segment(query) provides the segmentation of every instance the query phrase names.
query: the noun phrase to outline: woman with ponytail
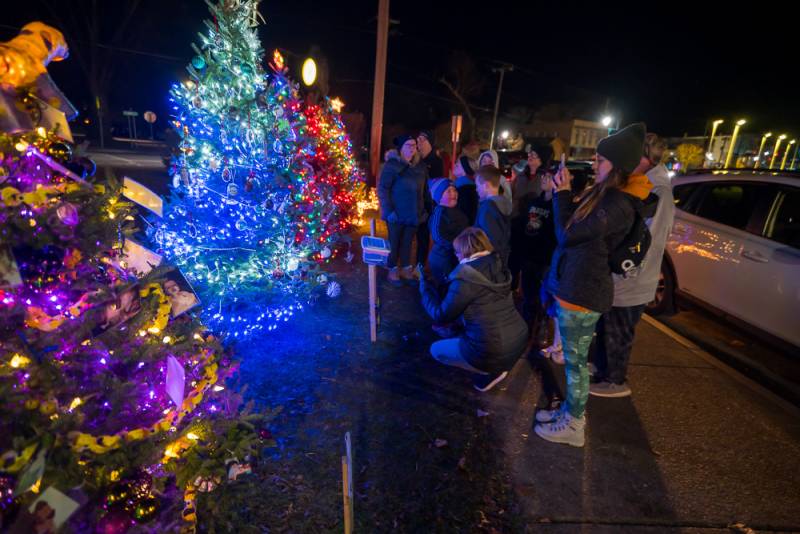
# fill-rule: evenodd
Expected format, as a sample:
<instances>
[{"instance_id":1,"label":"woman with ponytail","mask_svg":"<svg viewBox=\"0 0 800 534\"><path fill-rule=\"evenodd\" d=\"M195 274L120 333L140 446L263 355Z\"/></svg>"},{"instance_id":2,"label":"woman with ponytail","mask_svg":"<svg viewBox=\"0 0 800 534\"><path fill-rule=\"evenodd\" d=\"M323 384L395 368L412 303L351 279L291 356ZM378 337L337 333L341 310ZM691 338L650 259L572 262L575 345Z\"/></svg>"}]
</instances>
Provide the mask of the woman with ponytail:
<instances>
[{"instance_id":1,"label":"woman with ponytail","mask_svg":"<svg viewBox=\"0 0 800 534\"><path fill-rule=\"evenodd\" d=\"M631 125L600 141L594 163L595 185L576 200L570 189L571 175L566 168L561 168L554 178L556 192L553 201L553 215L557 244L546 283L546 289L555 299L556 314L566 362L567 386L566 400L558 409L537 411L535 432L546 440L580 447L584 445L585 408L589 393L588 351L597 322L601 314L611 310L614 292L609 256L623 241L632 228L639 198L624 191L627 187L633 171L640 161L646 131L642 123Z\"/></svg>"}]
</instances>

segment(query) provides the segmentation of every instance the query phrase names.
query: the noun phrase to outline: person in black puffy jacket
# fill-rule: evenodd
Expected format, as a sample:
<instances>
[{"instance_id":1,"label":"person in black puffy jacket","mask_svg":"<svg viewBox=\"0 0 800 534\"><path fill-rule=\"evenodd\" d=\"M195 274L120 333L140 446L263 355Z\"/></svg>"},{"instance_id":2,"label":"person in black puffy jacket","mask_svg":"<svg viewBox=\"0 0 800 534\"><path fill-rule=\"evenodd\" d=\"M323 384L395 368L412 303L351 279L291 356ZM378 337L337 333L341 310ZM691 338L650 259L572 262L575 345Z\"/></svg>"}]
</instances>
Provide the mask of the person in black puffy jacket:
<instances>
[{"instance_id":1,"label":"person in black puffy jacket","mask_svg":"<svg viewBox=\"0 0 800 534\"><path fill-rule=\"evenodd\" d=\"M557 410L537 411L535 433L546 440L580 447L585 443L585 408L589 393L588 351L597 322L601 314L611 309L614 291L608 256L623 242L633 225L637 204L642 200L622 191L627 186L631 174L640 162L645 136L645 126L639 123L631 125L599 141L595 163L596 184L576 204L570 188L571 176L567 168L561 168L553 179L557 189L553 199L553 217L557 242L546 284L547 292L554 297L558 325L561 336L566 364L567 386L566 402Z\"/></svg>"},{"instance_id":2,"label":"person in black puffy jacket","mask_svg":"<svg viewBox=\"0 0 800 534\"><path fill-rule=\"evenodd\" d=\"M478 209L479 199L475 182L475 173L473 165L468 156L462 155L456 162L453 171L455 178L455 183L458 193L458 200L457 207L466 215L470 225L474 225Z\"/></svg>"},{"instance_id":3,"label":"person in black puffy jacket","mask_svg":"<svg viewBox=\"0 0 800 534\"><path fill-rule=\"evenodd\" d=\"M425 165L421 160L416 147L416 140L410 136L401 136L395 139L396 151L390 151L380 176L377 190L383 219L387 222L391 250L388 260L389 273L388 279L392 284L399 285L405 282L416 282L411 263L411 251L413 239L419 225L428 218L425 210L424 195L428 176Z\"/></svg>"},{"instance_id":4,"label":"person in black puffy jacket","mask_svg":"<svg viewBox=\"0 0 800 534\"><path fill-rule=\"evenodd\" d=\"M423 306L434 322L445 323L460 319L465 331L460 337L442 340L432 344L430 350L433 357L443 363L461 368L474 373L474 387L480 391L487 391L503 380L526 348L529 330L515 307L510 290L511 276L498 254L494 252L486 234L478 228L468 227L455 239L454 246L460 263L450 275L448 290L443 299L430 281L421 280L420 287Z\"/></svg>"}]
</instances>

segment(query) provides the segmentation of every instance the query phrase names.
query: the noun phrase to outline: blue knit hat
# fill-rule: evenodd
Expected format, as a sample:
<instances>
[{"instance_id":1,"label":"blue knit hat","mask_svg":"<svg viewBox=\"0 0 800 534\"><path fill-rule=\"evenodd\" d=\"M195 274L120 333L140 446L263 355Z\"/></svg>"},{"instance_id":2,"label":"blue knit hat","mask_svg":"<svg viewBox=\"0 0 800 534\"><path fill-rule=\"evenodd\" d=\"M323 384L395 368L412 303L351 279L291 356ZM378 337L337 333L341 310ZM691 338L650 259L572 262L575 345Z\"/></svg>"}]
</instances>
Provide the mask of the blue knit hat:
<instances>
[{"instance_id":1,"label":"blue knit hat","mask_svg":"<svg viewBox=\"0 0 800 534\"><path fill-rule=\"evenodd\" d=\"M446 178L437 178L428 180L428 185L431 196L433 200L436 204L439 204L442 196L448 187L454 186L454 183L450 180Z\"/></svg>"}]
</instances>

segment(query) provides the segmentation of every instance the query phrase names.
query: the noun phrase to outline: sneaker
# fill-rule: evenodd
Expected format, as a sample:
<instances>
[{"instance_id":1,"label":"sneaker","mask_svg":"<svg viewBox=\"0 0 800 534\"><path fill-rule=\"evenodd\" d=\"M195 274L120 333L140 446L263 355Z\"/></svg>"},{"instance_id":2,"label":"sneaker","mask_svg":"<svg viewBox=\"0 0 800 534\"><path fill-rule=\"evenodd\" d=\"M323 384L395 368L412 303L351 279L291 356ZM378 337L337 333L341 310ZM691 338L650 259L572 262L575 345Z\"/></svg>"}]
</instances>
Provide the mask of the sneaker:
<instances>
[{"instance_id":1,"label":"sneaker","mask_svg":"<svg viewBox=\"0 0 800 534\"><path fill-rule=\"evenodd\" d=\"M602 382L590 383L589 391L590 395L601 397L616 398L627 397L631 395L631 390L627 384L616 384L611 382L603 381Z\"/></svg>"},{"instance_id":2,"label":"sneaker","mask_svg":"<svg viewBox=\"0 0 800 534\"><path fill-rule=\"evenodd\" d=\"M404 282L408 284L415 285L419 283L419 276L416 270L413 266L408 266L399 270L399 275L400 279Z\"/></svg>"},{"instance_id":3,"label":"sneaker","mask_svg":"<svg viewBox=\"0 0 800 534\"><path fill-rule=\"evenodd\" d=\"M539 423L546 423L554 421L564 412L565 403L559 403L555 408L549 409L540 409L536 412L535 419Z\"/></svg>"},{"instance_id":4,"label":"sneaker","mask_svg":"<svg viewBox=\"0 0 800 534\"><path fill-rule=\"evenodd\" d=\"M549 423L541 423L536 425L534 429L537 435L546 440L551 442L567 444L576 447L583 447L585 443L585 415L580 418L574 418L568 412L564 412L556 420Z\"/></svg>"},{"instance_id":5,"label":"sneaker","mask_svg":"<svg viewBox=\"0 0 800 534\"><path fill-rule=\"evenodd\" d=\"M390 269L390 270L387 276L387 280L393 285L400 286L404 283L401 279L400 270L397 266Z\"/></svg>"},{"instance_id":6,"label":"sneaker","mask_svg":"<svg viewBox=\"0 0 800 534\"><path fill-rule=\"evenodd\" d=\"M475 389L482 392L487 392L502 381L508 376L508 372L504 370L504 372L496 374L475 375L473 379L473 384Z\"/></svg>"}]
</instances>

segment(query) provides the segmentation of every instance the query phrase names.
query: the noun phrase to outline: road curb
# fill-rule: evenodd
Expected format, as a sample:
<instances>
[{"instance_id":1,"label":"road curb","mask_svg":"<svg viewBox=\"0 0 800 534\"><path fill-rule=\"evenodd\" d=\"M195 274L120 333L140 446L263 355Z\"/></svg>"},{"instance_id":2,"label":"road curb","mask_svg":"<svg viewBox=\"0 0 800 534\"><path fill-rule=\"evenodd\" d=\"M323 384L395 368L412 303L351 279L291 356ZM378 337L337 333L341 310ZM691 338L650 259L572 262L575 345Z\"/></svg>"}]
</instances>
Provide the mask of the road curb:
<instances>
[{"instance_id":1,"label":"road curb","mask_svg":"<svg viewBox=\"0 0 800 534\"><path fill-rule=\"evenodd\" d=\"M643 320L680 344L688 350L741 384L768 400L779 405L786 411L796 417L800 418L800 388L787 382L780 377L768 371L761 365L730 351L726 351L710 344L710 349L718 355L711 354L708 349L690 340L668 326L649 315L643 314ZM769 384L771 390L757 381L743 374L742 370L754 371L764 383ZM777 389L781 394L773 392Z\"/></svg>"}]
</instances>

